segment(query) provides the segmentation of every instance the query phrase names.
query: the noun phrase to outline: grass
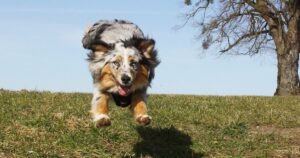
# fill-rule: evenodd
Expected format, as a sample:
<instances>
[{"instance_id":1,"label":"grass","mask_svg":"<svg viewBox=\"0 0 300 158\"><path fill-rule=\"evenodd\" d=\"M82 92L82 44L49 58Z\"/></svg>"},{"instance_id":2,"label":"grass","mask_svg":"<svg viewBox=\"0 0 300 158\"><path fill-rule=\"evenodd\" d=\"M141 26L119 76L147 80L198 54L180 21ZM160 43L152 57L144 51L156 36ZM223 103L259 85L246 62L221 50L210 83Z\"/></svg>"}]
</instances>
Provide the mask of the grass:
<instances>
[{"instance_id":1,"label":"grass","mask_svg":"<svg viewBox=\"0 0 300 158\"><path fill-rule=\"evenodd\" d=\"M179 157L265 157L300 157L300 97L230 97L208 96L160 95L150 95L149 100L149 113L153 118L152 125L145 127L141 127L136 124L127 108L122 108L110 105L112 123L110 127L98 129L94 127L89 114L91 94L37 92L21 91L17 92L0 90L0 157L159 157L163 158L168 157L172 158Z\"/></svg>"}]
</instances>

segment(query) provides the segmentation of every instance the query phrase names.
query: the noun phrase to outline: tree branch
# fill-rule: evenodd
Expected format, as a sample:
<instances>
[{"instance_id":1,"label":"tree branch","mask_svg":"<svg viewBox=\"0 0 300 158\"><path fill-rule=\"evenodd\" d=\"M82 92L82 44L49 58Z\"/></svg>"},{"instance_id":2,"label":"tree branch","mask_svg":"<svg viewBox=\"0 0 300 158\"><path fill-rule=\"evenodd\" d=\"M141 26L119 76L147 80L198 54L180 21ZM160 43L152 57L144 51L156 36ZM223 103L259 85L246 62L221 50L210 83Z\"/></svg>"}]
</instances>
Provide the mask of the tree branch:
<instances>
[{"instance_id":1,"label":"tree branch","mask_svg":"<svg viewBox=\"0 0 300 158\"><path fill-rule=\"evenodd\" d=\"M258 36L262 34L268 34L269 32L269 30L262 30L264 31L254 32L248 33L241 36L232 44L229 43L228 47L227 48L220 51L222 53L226 52L230 50L237 45L243 40L247 38L250 38L254 36Z\"/></svg>"},{"instance_id":2,"label":"tree branch","mask_svg":"<svg viewBox=\"0 0 300 158\"><path fill-rule=\"evenodd\" d=\"M209 4L209 0L207 0L205 4L200 6L200 3L203 1L199 1L199 2L195 4L195 8L191 10L194 10L190 12L185 15L186 19L185 17L185 22L181 25L178 26L174 29L179 29L184 27L190 20L192 18L200 11L198 10L204 9L204 18L202 19L205 19L206 9L208 8Z\"/></svg>"}]
</instances>

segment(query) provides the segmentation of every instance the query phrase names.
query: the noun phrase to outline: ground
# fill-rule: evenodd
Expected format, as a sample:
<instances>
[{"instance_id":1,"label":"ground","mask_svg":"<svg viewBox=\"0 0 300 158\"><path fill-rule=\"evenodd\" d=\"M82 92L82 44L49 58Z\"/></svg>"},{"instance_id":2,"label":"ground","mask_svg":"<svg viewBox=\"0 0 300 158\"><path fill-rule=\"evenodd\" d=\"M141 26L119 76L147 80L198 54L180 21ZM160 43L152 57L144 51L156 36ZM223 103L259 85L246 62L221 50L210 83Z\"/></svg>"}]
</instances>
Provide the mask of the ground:
<instances>
[{"instance_id":1,"label":"ground","mask_svg":"<svg viewBox=\"0 0 300 158\"><path fill-rule=\"evenodd\" d=\"M153 119L152 124L146 127L142 127L136 124L128 109L115 106L111 102L110 115L112 119L112 126L98 129L94 127L89 114L91 94L75 93L60 93L20 91L16 92L12 91L0 90L0 158L5 157L162 157L240 157L300 157L300 97L238 97L167 95L149 95L149 113Z\"/></svg>"}]
</instances>

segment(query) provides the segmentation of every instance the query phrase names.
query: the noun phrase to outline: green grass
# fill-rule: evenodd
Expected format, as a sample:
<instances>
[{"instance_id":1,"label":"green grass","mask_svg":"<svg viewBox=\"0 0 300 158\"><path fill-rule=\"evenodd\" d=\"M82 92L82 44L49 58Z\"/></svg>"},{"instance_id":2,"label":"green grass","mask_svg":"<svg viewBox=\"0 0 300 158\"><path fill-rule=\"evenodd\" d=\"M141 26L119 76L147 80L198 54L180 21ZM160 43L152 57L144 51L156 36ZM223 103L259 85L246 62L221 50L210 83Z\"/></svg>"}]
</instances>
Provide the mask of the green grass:
<instances>
[{"instance_id":1,"label":"green grass","mask_svg":"<svg viewBox=\"0 0 300 158\"><path fill-rule=\"evenodd\" d=\"M207 96L159 95L150 95L149 100L149 113L153 118L152 125L145 127L141 127L136 124L127 108L121 108L111 104L110 109L110 114L113 124L109 127L98 129L94 127L89 114L91 94L69 93L32 92L24 91L15 92L0 90L0 157L159 157L163 158L168 157L172 158L179 157L259 157L300 157L300 97L229 97Z\"/></svg>"}]
</instances>

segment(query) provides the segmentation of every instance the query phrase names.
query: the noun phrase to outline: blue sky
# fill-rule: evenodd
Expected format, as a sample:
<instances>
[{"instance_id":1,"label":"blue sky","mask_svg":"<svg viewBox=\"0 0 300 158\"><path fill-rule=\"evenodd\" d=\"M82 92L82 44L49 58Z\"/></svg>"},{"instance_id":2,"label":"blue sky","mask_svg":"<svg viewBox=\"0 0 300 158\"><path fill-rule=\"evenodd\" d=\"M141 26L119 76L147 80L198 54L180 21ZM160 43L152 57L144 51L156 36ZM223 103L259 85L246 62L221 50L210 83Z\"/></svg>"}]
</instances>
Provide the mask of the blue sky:
<instances>
[{"instance_id":1,"label":"blue sky","mask_svg":"<svg viewBox=\"0 0 300 158\"><path fill-rule=\"evenodd\" d=\"M92 81L85 58L88 51L82 48L81 40L86 27L100 19L127 19L137 24L146 35L155 39L162 63L158 66L150 93L185 94L210 95L273 95L276 87L276 65L275 56L270 53L253 57L245 56L219 56L217 48L211 49L204 54L201 50L201 41L196 40L197 29L190 24L179 30L173 29L176 25L184 23L181 16L187 9L182 0L170 1L164 1L154 0L150 1L142 0L91 0L87 1L55 0L48 1L28 0L9 0L1 1L0 10L0 88L15 90L21 89L72 92L92 92Z\"/></svg>"}]
</instances>

